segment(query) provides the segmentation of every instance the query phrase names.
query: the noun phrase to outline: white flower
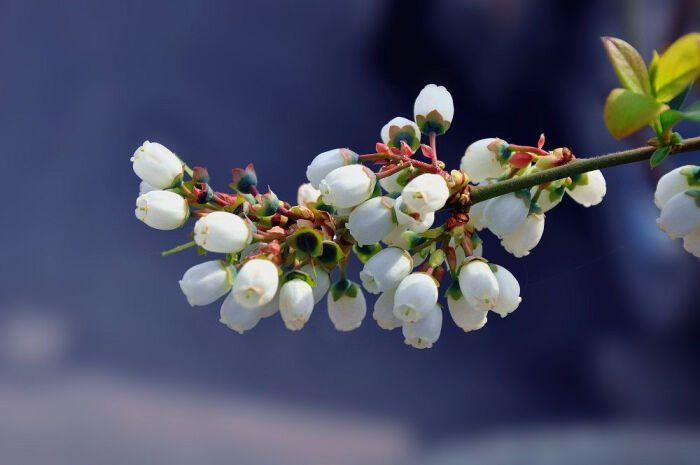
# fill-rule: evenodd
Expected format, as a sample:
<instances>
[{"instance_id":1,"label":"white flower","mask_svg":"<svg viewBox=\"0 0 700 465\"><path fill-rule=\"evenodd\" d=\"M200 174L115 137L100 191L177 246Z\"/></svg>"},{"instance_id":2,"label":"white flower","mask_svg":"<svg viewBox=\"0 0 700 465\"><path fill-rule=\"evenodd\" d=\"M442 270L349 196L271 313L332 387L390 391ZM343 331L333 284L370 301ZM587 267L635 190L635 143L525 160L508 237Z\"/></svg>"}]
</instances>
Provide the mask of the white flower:
<instances>
[{"instance_id":1,"label":"white flower","mask_svg":"<svg viewBox=\"0 0 700 465\"><path fill-rule=\"evenodd\" d=\"M486 324L488 311L480 310L475 309L464 297L460 291L456 299L448 291L447 298L448 308L451 316L456 325L466 332L474 331L480 329Z\"/></svg>"},{"instance_id":2,"label":"white flower","mask_svg":"<svg viewBox=\"0 0 700 465\"><path fill-rule=\"evenodd\" d=\"M541 209L542 214L549 211L559 204L563 198L566 188L564 187L553 186L543 189L540 193L537 202ZM538 186L534 186L531 191L531 196L535 195L538 189Z\"/></svg>"},{"instance_id":3,"label":"white flower","mask_svg":"<svg viewBox=\"0 0 700 465\"><path fill-rule=\"evenodd\" d=\"M251 243L252 237L252 233L249 226L245 221L235 214L221 211L217 211L208 214L197 221L194 228L194 239L197 245L210 252L221 253L237 253L243 250Z\"/></svg>"},{"instance_id":4,"label":"white flower","mask_svg":"<svg viewBox=\"0 0 700 465\"><path fill-rule=\"evenodd\" d=\"M504 317L515 310L521 302L520 291L520 287L517 280L510 271L503 267L498 265L492 265L494 268L493 273L498 283L499 293L495 307L491 310L497 313L502 317Z\"/></svg>"},{"instance_id":5,"label":"white flower","mask_svg":"<svg viewBox=\"0 0 700 465\"><path fill-rule=\"evenodd\" d=\"M478 310L489 310L494 309L499 295L499 287L498 282L488 264L480 260L471 260L460 268L458 277L460 289L464 297L471 306Z\"/></svg>"},{"instance_id":6,"label":"white flower","mask_svg":"<svg viewBox=\"0 0 700 465\"><path fill-rule=\"evenodd\" d=\"M401 177L405 175L405 170L401 170L391 175L379 179L379 183L384 190L389 193L400 192L406 184L405 180L401 184L400 180L405 179Z\"/></svg>"},{"instance_id":7,"label":"white flower","mask_svg":"<svg viewBox=\"0 0 700 465\"><path fill-rule=\"evenodd\" d=\"M665 202L677 194L685 191L693 187L700 186L700 166L690 165L686 165L677 168L667 173L660 178L658 182L654 197L655 204L660 209L664 206Z\"/></svg>"},{"instance_id":8,"label":"white flower","mask_svg":"<svg viewBox=\"0 0 700 465\"><path fill-rule=\"evenodd\" d=\"M525 220L529 213L530 203L529 191L524 190L517 193L510 193L491 199L484 209L482 219L484 223L494 234L500 238L517 230Z\"/></svg>"},{"instance_id":9,"label":"white flower","mask_svg":"<svg viewBox=\"0 0 700 465\"><path fill-rule=\"evenodd\" d=\"M356 206L368 199L371 195L374 189L376 182L376 177L374 173L366 167L362 165L356 164L337 168L332 171L320 182L319 187L324 203L340 208L347 208Z\"/></svg>"},{"instance_id":10,"label":"white flower","mask_svg":"<svg viewBox=\"0 0 700 465\"><path fill-rule=\"evenodd\" d=\"M359 246L373 244L378 242L393 230L396 224L394 220L393 212L394 200L389 197L374 197L362 203L351 212L346 226Z\"/></svg>"},{"instance_id":11,"label":"white flower","mask_svg":"<svg viewBox=\"0 0 700 465\"><path fill-rule=\"evenodd\" d=\"M182 227L189 217L189 207L187 201L182 197L174 192L158 190L154 190L141 195L137 198L136 203L135 216L149 226L156 229L163 230L172 230Z\"/></svg>"},{"instance_id":12,"label":"white flower","mask_svg":"<svg viewBox=\"0 0 700 465\"><path fill-rule=\"evenodd\" d=\"M402 249L394 247L389 247L380 251L371 257L365 264L363 269L360 273L360 277L364 288L369 292L375 294L392 290L396 288L402 280L410 274L413 268L413 262L409 253Z\"/></svg>"},{"instance_id":13,"label":"white flower","mask_svg":"<svg viewBox=\"0 0 700 465\"><path fill-rule=\"evenodd\" d=\"M328 294L327 303L329 316L337 331L350 331L359 327L366 314L366 300L360 288L356 283L346 280L341 280L333 285Z\"/></svg>"},{"instance_id":14,"label":"white flower","mask_svg":"<svg viewBox=\"0 0 700 465\"><path fill-rule=\"evenodd\" d=\"M409 182L402 191L402 196L404 204L413 211L422 214L434 212L442 208L445 204L449 196L449 190L445 179L441 175L435 174L427 173L418 176Z\"/></svg>"},{"instance_id":15,"label":"white flower","mask_svg":"<svg viewBox=\"0 0 700 465\"><path fill-rule=\"evenodd\" d=\"M358 155L354 152L345 148L340 148L327 151L316 156L308 166L306 171L306 175L313 187L318 188L321 181L332 171L343 166L355 164L358 162Z\"/></svg>"},{"instance_id":16,"label":"white flower","mask_svg":"<svg viewBox=\"0 0 700 465\"><path fill-rule=\"evenodd\" d=\"M433 84L429 84L422 89L415 101L414 106L414 117L419 127L424 134L430 134L432 131L438 135L444 134L450 125L454 115L454 106L452 97L445 87Z\"/></svg>"},{"instance_id":17,"label":"white flower","mask_svg":"<svg viewBox=\"0 0 700 465\"><path fill-rule=\"evenodd\" d=\"M390 147L401 148L401 141L405 141L414 153L420 146L421 131L415 122L403 117L395 117L382 127L380 134L382 141Z\"/></svg>"},{"instance_id":18,"label":"white flower","mask_svg":"<svg viewBox=\"0 0 700 465\"><path fill-rule=\"evenodd\" d=\"M595 170L579 175L570 186L568 186L566 191L570 197L580 204L585 207L596 205L601 202L606 192L606 182L601 170Z\"/></svg>"},{"instance_id":19,"label":"white flower","mask_svg":"<svg viewBox=\"0 0 700 465\"><path fill-rule=\"evenodd\" d=\"M689 234L683 237L683 241L684 249L689 253L696 257L700 258L700 228L698 228Z\"/></svg>"},{"instance_id":20,"label":"white flower","mask_svg":"<svg viewBox=\"0 0 700 465\"><path fill-rule=\"evenodd\" d=\"M278 289L275 294L272 300L265 304L259 307L255 307L254 311L255 310L259 311L261 318L266 318L270 317L274 315L279 311L280 307L280 294Z\"/></svg>"},{"instance_id":21,"label":"white flower","mask_svg":"<svg viewBox=\"0 0 700 465\"><path fill-rule=\"evenodd\" d=\"M528 255L533 248L538 244L543 234L545 223L545 215L532 213L528 215L524 222L514 231L504 236L501 241L501 245L510 253L519 258Z\"/></svg>"},{"instance_id":22,"label":"white flower","mask_svg":"<svg viewBox=\"0 0 700 465\"><path fill-rule=\"evenodd\" d=\"M672 197L664 204L657 222L659 228L667 234L672 239L690 234L694 230L700 227L700 190L693 190L692 189L677 194Z\"/></svg>"},{"instance_id":23,"label":"white flower","mask_svg":"<svg viewBox=\"0 0 700 465\"><path fill-rule=\"evenodd\" d=\"M468 214L469 218L469 223L473 225L476 230L480 231L486 227L483 214L485 209L488 204L492 199L477 203L470 207Z\"/></svg>"},{"instance_id":24,"label":"white flower","mask_svg":"<svg viewBox=\"0 0 700 465\"><path fill-rule=\"evenodd\" d=\"M393 288L392 290L382 293L375 302L373 314L373 318L376 320L379 327L386 330L392 330L401 326L403 322L394 315L393 311L395 290Z\"/></svg>"},{"instance_id":25,"label":"white flower","mask_svg":"<svg viewBox=\"0 0 700 465\"><path fill-rule=\"evenodd\" d=\"M143 194L156 190L160 190L145 181L141 181L139 185L139 195L143 195Z\"/></svg>"},{"instance_id":26,"label":"white flower","mask_svg":"<svg viewBox=\"0 0 700 465\"><path fill-rule=\"evenodd\" d=\"M279 305L281 314L286 327L290 330L298 330L302 329L310 317L314 306L314 300L312 287L306 281L299 279L292 279L281 285L280 292Z\"/></svg>"},{"instance_id":27,"label":"white flower","mask_svg":"<svg viewBox=\"0 0 700 465\"><path fill-rule=\"evenodd\" d=\"M261 308L247 308L241 305L234 297L233 293L229 293L222 305L220 311L220 321L231 329L241 334L255 327L261 318Z\"/></svg>"},{"instance_id":28,"label":"white flower","mask_svg":"<svg viewBox=\"0 0 700 465\"><path fill-rule=\"evenodd\" d=\"M460 162L460 170L468 175L470 182L476 183L480 183L489 178L497 178L502 175L505 169L502 163L507 150L508 145L505 141L495 138L486 138L477 141L468 146Z\"/></svg>"},{"instance_id":29,"label":"white flower","mask_svg":"<svg viewBox=\"0 0 700 465\"><path fill-rule=\"evenodd\" d=\"M310 275L315 282L315 286L312 288L315 304L319 302L324 297L330 286L330 277L328 272L318 266L314 266L310 264L305 264L300 270Z\"/></svg>"},{"instance_id":30,"label":"white flower","mask_svg":"<svg viewBox=\"0 0 700 465\"><path fill-rule=\"evenodd\" d=\"M395 316L405 322L414 322L420 320L431 311L437 302L438 296L438 292L437 285L433 277L423 273L417 272L411 274L402 280L398 287L394 296L394 307L393 311Z\"/></svg>"},{"instance_id":31,"label":"white flower","mask_svg":"<svg viewBox=\"0 0 700 465\"><path fill-rule=\"evenodd\" d=\"M455 249L456 259L456 263L459 264L463 263L467 256L465 251L462 246L461 240L454 237L450 239L449 245ZM483 256L483 242L477 235L475 242L476 242L476 247L472 251L472 256L481 257Z\"/></svg>"},{"instance_id":32,"label":"white flower","mask_svg":"<svg viewBox=\"0 0 700 465\"><path fill-rule=\"evenodd\" d=\"M403 322L402 331L406 344L418 349L429 348L439 339L442 326L442 311L439 305L434 304L427 313L421 320L414 322Z\"/></svg>"},{"instance_id":33,"label":"white flower","mask_svg":"<svg viewBox=\"0 0 700 465\"><path fill-rule=\"evenodd\" d=\"M252 259L244 264L239 271L235 279L233 286L232 293L237 301L246 308L250 308L259 307L271 301L274 297L277 291L279 280L277 267L270 260L260 259Z\"/></svg>"},{"instance_id":34,"label":"white flower","mask_svg":"<svg viewBox=\"0 0 700 465\"><path fill-rule=\"evenodd\" d=\"M165 189L177 186L182 180L184 168L182 162L169 149L158 143L146 141L134 153L132 159L134 172L144 181L156 188L161 189Z\"/></svg>"},{"instance_id":35,"label":"white flower","mask_svg":"<svg viewBox=\"0 0 700 465\"><path fill-rule=\"evenodd\" d=\"M434 221L435 212L430 212L422 214L414 212L403 203L403 197L399 195L394 204L394 209L398 223L408 229L417 233L421 233L429 229L432 225Z\"/></svg>"},{"instance_id":36,"label":"white flower","mask_svg":"<svg viewBox=\"0 0 700 465\"><path fill-rule=\"evenodd\" d=\"M297 193L297 204L300 205L305 206L309 204L318 202L321 192L309 183L304 183L299 186Z\"/></svg>"},{"instance_id":37,"label":"white flower","mask_svg":"<svg viewBox=\"0 0 700 465\"><path fill-rule=\"evenodd\" d=\"M408 250L420 244L420 241L424 239L416 233L407 229L401 225L396 225L396 227L386 236L381 241L388 246L397 247L406 250ZM412 258L414 267L419 266L426 258L434 247L431 246L413 254Z\"/></svg>"},{"instance_id":38,"label":"white flower","mask_svg":"<svg viewBox=\"0 0 700 465\"><path fill-rule=\"evenodd\" d=\"M220 260L213 260L198 264L188 269L184 274L179 283L181 289L191 306L202 306L207 305L215 301L224 295L231 289L235 274L235 268Z\"/></svg>"}]
</instances>

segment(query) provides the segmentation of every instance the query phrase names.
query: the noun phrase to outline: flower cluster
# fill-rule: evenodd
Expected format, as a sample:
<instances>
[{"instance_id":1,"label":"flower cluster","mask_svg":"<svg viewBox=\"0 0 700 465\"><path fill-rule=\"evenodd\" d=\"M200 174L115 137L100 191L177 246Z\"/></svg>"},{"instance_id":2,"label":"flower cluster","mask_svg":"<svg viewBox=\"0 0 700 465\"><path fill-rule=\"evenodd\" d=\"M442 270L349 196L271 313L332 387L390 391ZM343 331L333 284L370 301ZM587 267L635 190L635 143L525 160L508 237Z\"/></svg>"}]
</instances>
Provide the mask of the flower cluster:
<instances>
[{"instance_id":1,"label":"flower cluster","mask_svg":"<svg viewBox=\"0 0 700 465\"><path fill-rule=\"evenodd\" d=\"M660 229L672 239L682 237L685 250L696 257L700 257L700 166L692 165L685 165L669 172L660 178L654 197L655 204L661 211L657 223Z\"/></svg>"},{"instance_id":2,"label":"flower cluster","mask_svg":"<svg viewBox=\"0 0 700 465\"><path fill-rule=\"evenodd\" d=\"M575 158L569 149L543 150L544 135L535 146L514 145L497 138L480 139L467 147L458 170L447 171L437 155L436 138L449 130L454 114L452 96L443 86L427 85L415 100L413 119L395 117L380 129L380 139L372 153L360 154L343 147L317 154L306 170L307 183L300 185L295 206L279 199L271 190L261 194L254 166L233 170L232 192L214 191L205 168L190 168L162 144L146 142L133 154L133 169L142 181L135 212L138 219L156 229L169 230L183 227L190 216L196 217L190 241L163 254L195 247L199 254L223 254L219 259L206 261L186 270L179 284L191 306L205 306L225 296L220 312L222 323L240 333L250 330L262 319L279 313L288 330L302 330L316 306L325 296L329 318L338 331L350 331L360 326L368 310L363 290L377 296L372 315L381 328L389 330L401 327L405 343L417 348L430 348L440 337L443 319L439 288L449 275L452 284L444 284L447 305L452 321L466 332L484 327L489 311L504 317L515 310L521 301L519 283L506 268L486 261L478 231L489 229L509 252L518 258L529 254L543 235L545 213L558 204L565 193L584 206L599 204L606 192L605 181L600 171L591 171L475 203L470 200L470 182L485 186L564 165ZM363 264L358 283L346 278L346 267L354 254ZM672 198L662 212L663 224L678 211L686 209L687 199L668 213L664 213L677 197ZM689 183L684 196L698 200ZM438 212L447 219L435 224ZM426 161L415 158L419 151Z\"/></svg>"}]
</instances>

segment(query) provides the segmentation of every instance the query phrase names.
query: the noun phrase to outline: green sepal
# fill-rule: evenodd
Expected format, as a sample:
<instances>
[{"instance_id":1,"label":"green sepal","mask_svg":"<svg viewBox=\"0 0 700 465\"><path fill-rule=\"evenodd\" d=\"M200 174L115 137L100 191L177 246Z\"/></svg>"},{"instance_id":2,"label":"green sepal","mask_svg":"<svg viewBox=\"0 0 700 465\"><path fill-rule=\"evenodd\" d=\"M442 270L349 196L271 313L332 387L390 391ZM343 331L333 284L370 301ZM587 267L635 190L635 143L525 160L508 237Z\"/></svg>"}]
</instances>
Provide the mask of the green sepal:
<instances>
[{"instance_id":1,"label":"green sepal","mask_svg":"<svg viewBox=\"0 0 700 465\"><path fill-rule=\"evenodd\" d=\"M324 211L332 215L334 215L335 214L337 210L334 206L326 204L321 201L318 201L320 202L310 204L308 205L309 207L320 211Z\"/></svg>"},{"instance_id":2,"label":"green sepal","mask_svg":"<svg viewBox=\"0 0 700 465\"><path fill-rule=\"evenodd\" d=\"M236 168L232 170L233 178L233 182L228 186L244 194L252 194L252 188L256 186L258 181L256 173L252 163L245 168L246 169Z\"/></svg>"},{"instance_id":3,"label":"green sepal","mask_svg":"<svg viewBox=\"0 0 700 465\"><path fill-rule=\"evenodd\" d=\"M375 182L374 188L372 193L370 197L371 198L379 197L383 196L383 191L379 182Z\"/></svg>"},{"instance_id":4,"label":"green sepal","mask_svg":"<svg viewBox=\"0 0 700 465\"><path fill-rule=\"evenodd\" d=\"M403 126L394 125L389 128L389 139L387 143L388 146L394 148L401 148L401 141L405 141L411 148L415 152L420 146L420 134L415 134L415 129L411 124Z\"/></svg>"},{"instance_id":5,"label":"green sepal","mask_svg":"<svg viewBox=\"0 0 700 465\"><path fill-rule=\"evenodd\" d=\"M543 212L542 208L539 204L539 203L535 201L531 201L528 214L540 214Z\"/></svg>"},{"instance_id":6,"label":"green sepal","mask_svg":"<svg viewBox=\"0 0 700 465\"><path fill-rule=\"evenodd\" d=\"M420 233L420 236L424 238L432 239L436 239L437 238L443 234L445 230L445 226L439 226L441 227L429 229L422 233Z\"/></svg>"},{"instance_id":7,"label":"green sepal","mask_svg":"<svg viewBox=\"0 0 700 465\"><path fill-rule=\"evenodd\" d=\"M352 249L355 254L362 263L366 263L369 259L377 253L382 250L382 246L378 243L373 244L360 246L356 244L353 245Z\"/></svg>"},{"instance_id":8,"label":"green sepal","mask_svg":"<svg viewBox=\"0 0 700 465\"><path fill-rule=\"evenodd\" d=\"M433 110L426 115L416 115L416 122L423 134L429 135L430 133L434 133L439 136L444 134L449 128L452 122L445 121L442 115L437 110Z\"/></svg>"},{"instance_id":9,"label":"green sepal","mask_svg":"<svg viewBox=\"0 0 700 465\"><path fill-rule=\"evenodd\" d=\"M445 296L450 298L454 300L460 300L463 296L459 283L459 282L456 278L445 291Z\"/></svg>"},{"instance_id":10,"label":"green sepal","mask_svg":"<svg viewBox=\"0 0 700 465\"><path fill-rule=\"evenodd\" d=\"M322 254L316 260L328 271L332 270L342 259L344 256L341 248L336 242L327 240L322 242Z\"/></svg>"},{"instance_id":11,"label":"green sepal","mask_svg":"<svg viewBox=\"0 0 700 465\"><path fill-rule=\"evenodd\" d=\"M197 246L197 256L207 255L207 250L200 246Z\"/></svg>"},{"instance_id":12,"label":"green sepal","mask_svg":"<svg viewBox=\"0 0 700 465\"><path fill-rule=\"evenodd\" d=\"M225 256L225 262L229 264L230 265L235 265L239 260L239 254L229 253L228 252Z\"/></svg>"},{"instance_id":13,"label":"green sepal","mask_svg":"<svg viewBox=\"0 0 700 465\"><path fill-rule=\"evenodd\" d=\"M331 286L328 292L334 302L337 301L344 296L349 296L347 297L353 298L357 297L359 290L359 286L354 282L344 278L335 283Z\"/></svg>"},{"instance_id":14,"label":"green sepal","mask_svg":"<svg viewBox=\"0 0 700 465\"><path fill-rule=\"evenodd\" d=\"M519 198L529 207L531 203L531 191L529 188L525 188L514 192L514 195L518 198Z\"/></svg>"},{"instance_id":15,"label":"green sepal","mask_svg":"<svg viewBox=\"0 0 700 465\"><path fill-rule=\"evenodd\" d=\"M317 257L321 255L323 251L323 236L320 231L310 228L301 228L287 238L287 243L296 250L297 257L303 259L309 257Z\"/></svg>"},{"instance_id":16,"label":"green sepal","mask_svg":"<svg viewBox=\"0 0 700 465\"><path fill-rule=\"evenodd\" d=\"M236 198L234 202L224 207L223 208L224 211L232 213L246 200L244 196L236 192L235 196Z\"/></svg>"},{"instance_id":17,"label":"green sepal","mask_svg":"<svg viewBox=\"0 0 700 465\"><path fill-rule=\"evenodd\" d=\"M579 186L584 186L588 184L588 174L586 173L582 173L578 174L575 174L569 177L572 181L572 182L568 187L567 185L567 189L572 190L576 187Z\"/></svg>"},{"instance_id":18,"label":"green sepal","mask_svg":"<svg viewBox=\"0 0 700 465\"><path fill-rule=\"evenodd\" d=\"M262 196L262 202L253 206L253 210L256 215L260 217L265 217L270 216L277 212L280 202L278 198L274 192L268 188L268 192Z\"/></svg>"},{"instance_id":19,"label":"green sepal","mask_svg":"<svg viewBox=\"0 0 700 465\"><path fill-rule=\"evenodd\" d=\"M684 194L689 196L695 199L696 204L700 207L700 189L692 189L685 191Z\"/></svg>"},{"instance_id":20,"label":"green sepal","mask_svg":"<svg viewBox=\"0 0 700 465\"><path fill-rule=\"evenodd\" d=\"M487 263L488 266L492 273L496 273L498 269L497 265L491 263Z\"/></svg>"},{"instance_id":21,"label":"green sepal","mask_svg":"<svg viewBox=\"0 0 700 465\"><path fill-rule=\"evenodd\" d=\"M700 166L687 165L689 166L684 167L680 170L680 174L686 177L689 187L700 187Z\"/></svg>"},{"instance_id":22,"label":"green sepal","mask_svg":"<svg viewBox=\"0 0 700 465\"><path fill-rule=\"evenodd\" d=\"M280 279L280 286L292 280L297 279L304 281L312 287L316 286L315 280L307 273L300 270L292 270L283 274Z\"/></svg>"},{"instance_id":23,"label":"green sepal","mask_svg":"<svg viewBox=\"0 0 700 465\"><path fill-rule=\"evenodd\" d=\"M438 267L445 261L446 257L446 256L445 252L441 249L436 249L438 250L433 251L430 257L429 261L429 265L432 267Z\"/></svg>"},{"instance_id":24,"label":"green sepal","mask_svg":"<svg viewBox=\"0 0 700 465\"><path fill-rule=\"evenodd\" d=\"M385 196L395 200L402 195L401 191L397 191L397 192L386 193Z\"/></svg>"}]
</instances>

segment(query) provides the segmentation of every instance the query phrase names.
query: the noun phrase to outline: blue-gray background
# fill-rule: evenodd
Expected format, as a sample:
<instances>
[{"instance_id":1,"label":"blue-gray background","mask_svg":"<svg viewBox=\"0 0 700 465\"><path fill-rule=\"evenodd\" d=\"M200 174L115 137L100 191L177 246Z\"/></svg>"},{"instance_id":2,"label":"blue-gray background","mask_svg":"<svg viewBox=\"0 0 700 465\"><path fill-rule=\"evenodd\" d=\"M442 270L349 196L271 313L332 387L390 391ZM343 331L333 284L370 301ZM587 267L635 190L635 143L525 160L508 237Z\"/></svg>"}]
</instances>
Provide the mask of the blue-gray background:
<instances>
[{"instance_id":1,"label":"blue-gray background","mask_svg":"<svg viewBox=\"0 0 700 465\"><path fill-rule=\"evenodd\" d=\"M162 233L135 221L133 208L139 185L128 158L144 139L164 143L189 163L207 166L217 187L227 185L231 168L254 162L261 182L291 200L311 158L321 151L345 145L359 152L371 152L382 124L397 115L411 116L413 99L427 82L448 86L457 107L451 131L438 141L440 157L453 167L470 141L493 136L531 145L545 131L549 148L567 144L581 157L640 145L648 135L617 142L607 134L601 115L605 95L616 83L598 36L616 34L635 44L646 58L674 38L698 28L698 8L694 1L371 1L303 1L287 2L185 2L161 1L81 2L0 2L0 152L5 210L0 231L0 463L78 463L87 457L98 463L169 462L275 463L278 451L288 463L391 463L437 454L471 455L480 443L485 461L496 451L516 451L543 440L551 452L581 437L593 444L584 451L603 455L604 438L623 436L609 444L614 462L630 443L669 450L698 458L700 375L698 262L656 229L652 196L655 180L672 167L698 160L697 155L679 155L651 173L645 164L607 170L608 194L603 205L586 210L569 200L550 213L541 244L525 259L513 259L487 234L485 256L511 269L522 285L523 305L507 319L492 318L483 330L466 335L446 319L440 342L429 352L405 347L400 333L380 331L369 316L361 328L349 334L334 332L321 303L302 333L287 332L279 318L268 319L242 337L218 323L218 306L192 310L176 285L184 270L201 260L189 252L161 259L160 252L186 240L182 231ZM329 446L330 459L317 451ZM680 126L691 136L698 128Z\"/></svg>"}]
</instances>

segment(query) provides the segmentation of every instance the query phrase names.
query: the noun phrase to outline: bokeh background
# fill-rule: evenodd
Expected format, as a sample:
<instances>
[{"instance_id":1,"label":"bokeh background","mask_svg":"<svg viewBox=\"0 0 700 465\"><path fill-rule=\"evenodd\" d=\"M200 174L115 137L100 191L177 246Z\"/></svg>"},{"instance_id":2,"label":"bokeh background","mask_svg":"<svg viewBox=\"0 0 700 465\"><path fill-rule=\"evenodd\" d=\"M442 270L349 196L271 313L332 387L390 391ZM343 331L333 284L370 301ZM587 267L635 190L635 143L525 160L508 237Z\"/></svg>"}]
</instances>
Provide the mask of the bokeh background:
<instances>
[{"instance_id":1,"label":"bokeh background","mask_svg":"<svg viewBox=\"0 0 700 465\"><path fill-rule=\"evenodd\" d=\"M445 84L455 97L456 113L451 130L438 141L440 157L454 167L468 143L487 136L531 144L545 131L548 147L569 146L580 157L641 145L647 136L615 142L607 133L601 115L605 95L617 82L598 37L613 34L634 43L647 59L675 38L700 26L697 1L400 0L211 2L123 1L0 1L0 165L6 209L0 233L0 464L152 463L303 464L700 463L700 263L657 230L652 196L656 178L677 165L698 161L698 154L675 156L653 172L644 163L607 170L608 195L603 205L586 210L569 201L548 214L546 232L539 246L525 259L512 258L487 234L485 255L512 270L521 282L524 304L506 320L492 317L484 329L466 336L447 319L439 343L429 352L405 347L400 333L381 331L369 316L361 328L349 334L335 332L321 304L302 333L288 332L278 317L264 321L242 337L218 323L218 305L192 310L176 285L184 270L201 260L189 251L162 259L159 252L183 242L182 232L161 233L143 226L132 215L139 184L128 158L145 139L164 143L191 164L207 165L217 186L227 185L231 168L254 162L261 181L291 200L313 155L343 145L360 152L371 151L383 124L396 115L411 116L413 99L426 83ZM684 135L696 135L699 127L679 126Z\"/></svg>"}]
</instances>

